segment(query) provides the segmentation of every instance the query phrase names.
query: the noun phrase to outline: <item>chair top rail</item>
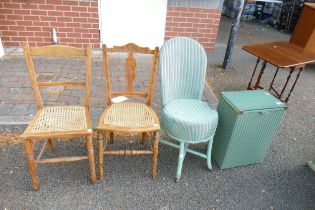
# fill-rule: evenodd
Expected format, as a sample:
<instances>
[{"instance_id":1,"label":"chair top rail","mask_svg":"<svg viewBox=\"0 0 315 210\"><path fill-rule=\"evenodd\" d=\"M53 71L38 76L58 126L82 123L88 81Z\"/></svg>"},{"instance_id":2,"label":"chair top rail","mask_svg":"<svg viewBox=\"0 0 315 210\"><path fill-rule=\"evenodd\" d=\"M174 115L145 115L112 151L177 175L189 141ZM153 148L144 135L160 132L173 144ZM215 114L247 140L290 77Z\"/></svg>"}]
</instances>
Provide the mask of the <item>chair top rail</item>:
<instances>
[{"instance_id":1,"label":"chair top rail","mask_svg":"<svg viewBox=\"0 0 315 210\"><path fill-rule=\"evenodd\" d=\"M133 43L128 43L128 44L121 46L113 46L113 48L107 48L107 51L111 53L131 52L136 53L150 54L154 54L155 50L151 50L150 48L146 47L141 47Z\"/></svg>"},{"instance_id":2,"label":"chair top rail","mask_svg":"<svg viewBox=\"0 0 315 210\"><path fill-rule=\"evenodd\" d=\"M30 48L31 55L34 56L53 56L60 57L64 56L71 57L85 57L86 55L86 49L77 48L69 46L57 45L49 45L51 46L46 46L40 47Z\"/></svg>"}]
</instances>

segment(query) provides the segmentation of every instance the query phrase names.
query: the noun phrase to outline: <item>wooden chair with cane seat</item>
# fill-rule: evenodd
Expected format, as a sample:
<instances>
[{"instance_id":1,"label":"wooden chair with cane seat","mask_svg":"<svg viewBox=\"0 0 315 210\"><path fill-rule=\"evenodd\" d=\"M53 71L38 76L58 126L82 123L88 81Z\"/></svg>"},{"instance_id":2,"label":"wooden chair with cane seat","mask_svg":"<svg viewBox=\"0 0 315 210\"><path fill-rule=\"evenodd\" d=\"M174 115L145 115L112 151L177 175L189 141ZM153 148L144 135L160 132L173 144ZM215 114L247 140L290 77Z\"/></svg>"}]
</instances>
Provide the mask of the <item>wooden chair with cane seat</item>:
<instances>
[{"instance_id":1,"label":"wooden chair with cane seat","mask_svg":"<svg viewBox=\"0 0 315 210\"><path fill-rule=\"evenodd\" d=\"M93 134L90 119L90 86L91 64L91 47L90 45L85 49L76 48L67 46L47 46L34 48L30 48L28 43L23 44L24 53L32 86L35 96L38 111L24 132L21 136L24 142L26 157L32 181L33 190L37 191L39 187L39 183L36 169L38 164L58 163L84 160L88 159L89 163L92 183L96 182L95 165L93 147ZM37 79L33 62L32 56L55 57L80 57L85 58L86 65L85 68L85 82L76 82L72 81L58 82L38 82ZM85 106L75 106L71 105L57 106L50 106L44 107L43 104L40 92L40 88L50 87L53 86L76 86L85 89ZM86 137L86 140L88 155L83 156L60 157L56 158L42 159L47 144L49 149L53 148L52 140L58 138L72 138L74 137ZM34 150L36 146L36 140L46 139L36 160L34 156Z\"/></svg>"},{"instance_id":2,"label":"wooden chair with cane seat","mask_svg":"<svg viewBox=\"0 0 315 210\"><path fill-rule=\"evenodd\" d=\"M159 119L151 106L153 91L155 77L157 69L157 62L159 50L157 46L154 51L147 48L143 48L131 43L123 46L115 46L112 48L108 48L104 44L102 48L103 54L103 64L106 93L106 103L107 107L100 117L99 123L97 128L98 134L102 134L105 138L105 143L103 138L98 138L98 151L99 171L100 179L104 179L103 158L104 155L138 155L151 154L153 155L152 164L152 175L154 179L156 175L156 168L158 152L158 133L160 129ZM153 133L153 150L128 150L104 151L104 146L106 147L108 140L113 141L114 132L126 134L142 134L142 144L144 143L148 133ZM123 92L112 92L111 85L109 63L109 53L126 53L127 55L125 66L125 75L127 82L127 91ZM135 52L136 53L148 55L153 55L152 69L149 87L147 92L135 92L133 88L136 73L137 63L134 57ZM112 96L126 96L146 98L146 103L132 102L112 103Z\"/></svg>"}]
</instances>

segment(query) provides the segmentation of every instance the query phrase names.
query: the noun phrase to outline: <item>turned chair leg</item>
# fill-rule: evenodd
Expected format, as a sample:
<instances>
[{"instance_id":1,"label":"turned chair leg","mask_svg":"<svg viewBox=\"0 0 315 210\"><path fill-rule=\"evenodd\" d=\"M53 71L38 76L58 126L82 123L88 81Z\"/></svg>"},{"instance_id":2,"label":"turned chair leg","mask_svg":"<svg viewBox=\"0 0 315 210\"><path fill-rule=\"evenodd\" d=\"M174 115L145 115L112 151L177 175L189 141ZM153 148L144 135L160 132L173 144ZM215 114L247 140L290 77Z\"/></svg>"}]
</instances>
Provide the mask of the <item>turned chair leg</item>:
<instances>
[{"instance_id":1,"label":"turned chair leg","mask_svg":"<svg viewBox=\"0 0 315 210\"><path fill-rule=\"evenodd\" d=\"M90 170L91 176L91 180L93 184L96 182L96 178L95 165L94 155L93 142L93 137L94 136L91 135L87 136L86 144L87 144L88 155Z\"/></svg>"},{"instance_id":2,"label":"turned chair leg","mask_svg":"<svg viewBox=\"0 0 315 210\"><path fill-rule=\"evenodd\" d=\"M142 132L141 141L142 146L145 142L147 137L147 133L146 132Z\"/></svg>"},{"instance_id":3,"label":"turned chair leg","mask_svg":"<svg viewBox=\"0 0 315 210\"><path fill-rule=\"evenodd\" d=\"M103 160L104 162L104 142L103 138L100 138L99 136L99 132L97 136L98 142L98 156L99 172L99 179L102 180L104 179L104 165L102 164L104 164Z\"/></svg>"},{"instance_id":4,"label":"turned chair leg","mask_svg":"<svg viewBox=\"0 0 315 210\"><path fill-rule=\"evenodd\" d=\"M156 176L157 165L158 151L158 146L159 136L158 132L154 132L153 137L153 151L152 166L152 176L154 180Z\"/></svg>"},{"instance_id":5,"label":"turned chair leg","mask_svg":"<svg viewBox=\"0 0 315 210\"><path fill-rule=\"evenodd\" d=\"M35 191L38 191L39 187L39 183L36 169L36 165L35 163L33 150L32 143L31 139L27 139L24 141L24 145L26 156L27 161L32 181L32 186Z\"/></svg>"},{"instance_id":6,"label":"turned chair leg","mask_svg":"<svg viewBox=\"0 0 315 210\"><path fill-rule=\"evenodd\" d=\"M182 168L182 167L186 153L187 144L186 146L184 142L182 142L180 143L179 154L178 163L176 177L175 182L178 182L181 176Z\"/></svg>"},{"instance_id":7,"label":"turned chair leg","mask_svg":"<svg viewBox=\"0 0 315 210\"><path fill-rule=\"evenodd\" d=\"M213 170L211 160L211 154L213 142L213 139L211 139L208 144L207 153L207 165L208 169L212 172Z\"/></svg>"},{"instance_id":8,"label":"turned chair leg","mask_svg":"<svg viewBox=\"0 0 315 210\"><path fill-rule=\"evenodd\" d=\"M48 141L48 148L51 152L52 151L54 150L54 146L51 138L49 138Z\"/></svg>"}]
</instances>

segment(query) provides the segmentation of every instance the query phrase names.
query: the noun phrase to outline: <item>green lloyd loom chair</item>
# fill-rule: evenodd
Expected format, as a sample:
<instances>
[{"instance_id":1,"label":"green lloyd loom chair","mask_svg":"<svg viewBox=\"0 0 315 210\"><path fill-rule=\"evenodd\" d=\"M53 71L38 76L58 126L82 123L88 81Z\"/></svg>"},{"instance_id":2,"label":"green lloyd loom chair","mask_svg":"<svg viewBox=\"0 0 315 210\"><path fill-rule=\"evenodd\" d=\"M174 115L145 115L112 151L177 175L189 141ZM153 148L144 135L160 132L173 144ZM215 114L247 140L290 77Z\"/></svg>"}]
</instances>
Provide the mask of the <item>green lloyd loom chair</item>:
<instances>
[{"instance_id":1,"label":"green lloyd loom chair","mask_svg":"<svg viewBox=\"0 0 315 210\"><path fill-rule=\"evenodd\" d=\"M201 45L196 41L190 38L184 37L178 37L165 42L160 51L159 66L161 89L161 97L163 109L161 119L161 123L164 131L173 139L179 141L179 145L161 139L160 142L179 149L179 157L176 177L175 181L178 182L181 176L182 167L186 152L188 152L203 158L207 159L207 166L212 171L211 158L211 154L213 139L218 123L218 115L216 110L212 108L205 102L201 101L204 85L207 63L207 59L205 51ZM196 143L208 142L208 148L206 154L201 153L187 148L189 144L198 144Z\"/></svg>"}]
</instances>

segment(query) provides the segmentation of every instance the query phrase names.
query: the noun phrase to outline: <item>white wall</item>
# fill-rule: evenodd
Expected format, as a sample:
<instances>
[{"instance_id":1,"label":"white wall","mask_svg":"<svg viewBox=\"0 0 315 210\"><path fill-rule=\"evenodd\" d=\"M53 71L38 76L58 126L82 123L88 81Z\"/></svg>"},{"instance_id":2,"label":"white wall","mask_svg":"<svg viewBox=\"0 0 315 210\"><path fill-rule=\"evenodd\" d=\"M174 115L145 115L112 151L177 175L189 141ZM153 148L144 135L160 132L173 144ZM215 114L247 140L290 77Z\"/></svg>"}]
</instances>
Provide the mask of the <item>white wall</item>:
<instances>
[{"instance_id":1,"label":"white wall","mask_svg":"<svg viewBox=\"0 0 315 210\"><path fill-rule=\"evenodd\" d=\"M4 55L4 51L1 39L1 36L0 39L0 57L3 57Z\"/></svg>"},{"instance_id":2,"label":"white wall","mask_svg":"<svg viewBox=\"0 0 315 210\"><path fill-rule=\"evenodd\" d=\"M167 7L167 0L99 0L100 6L100 19L101 23L100 27L102 31L101 36L102 43L104 43L110 47L114 45L123 45L132 42L140 46L144 46L152 48L156 46L160 46L164 43L165 26Z\"/></svg>"}]
</instances>

